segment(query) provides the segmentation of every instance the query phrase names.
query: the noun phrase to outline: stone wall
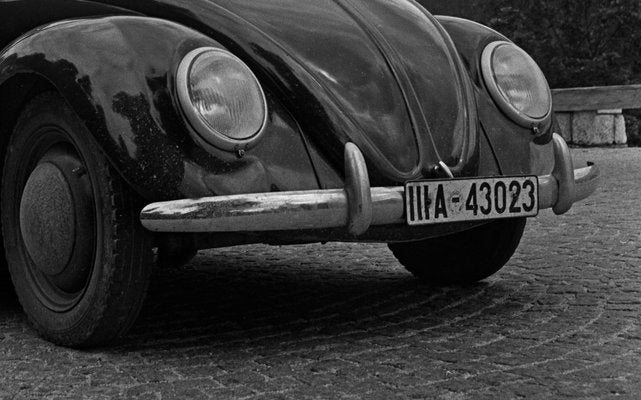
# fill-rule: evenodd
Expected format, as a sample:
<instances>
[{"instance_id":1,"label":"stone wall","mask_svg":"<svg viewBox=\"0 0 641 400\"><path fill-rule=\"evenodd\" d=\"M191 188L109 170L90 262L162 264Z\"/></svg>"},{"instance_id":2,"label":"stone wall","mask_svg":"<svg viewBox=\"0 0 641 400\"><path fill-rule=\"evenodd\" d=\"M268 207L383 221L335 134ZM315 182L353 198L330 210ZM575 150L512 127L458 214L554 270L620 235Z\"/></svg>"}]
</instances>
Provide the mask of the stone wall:
<instances>
[{"instance_id":1,"label":"stone wall","mask_svg":"<svg viewBox=\"0 0 641 400\"><path fill-rule=\"evenodd\" d=\"M625 122L622 110L641 108L641 85L628 85L626 86L617 86L559 89L553 90L554 106L555 111L562 135L568 143L579 145L625 145L627 141Z\"/></svg>"},{"instance_id":2,"label":"stone wall","mask_svg":"<svg viewBox=\"0 0 641 400\"><path fill-rule=\"evenodd\" d=\"M556 112L562 135L567 142L578 145L623 145L627 143L627 138L624 117L621 109L613 110L580 111L574 112Z\"/></svg>"}]
</instances>

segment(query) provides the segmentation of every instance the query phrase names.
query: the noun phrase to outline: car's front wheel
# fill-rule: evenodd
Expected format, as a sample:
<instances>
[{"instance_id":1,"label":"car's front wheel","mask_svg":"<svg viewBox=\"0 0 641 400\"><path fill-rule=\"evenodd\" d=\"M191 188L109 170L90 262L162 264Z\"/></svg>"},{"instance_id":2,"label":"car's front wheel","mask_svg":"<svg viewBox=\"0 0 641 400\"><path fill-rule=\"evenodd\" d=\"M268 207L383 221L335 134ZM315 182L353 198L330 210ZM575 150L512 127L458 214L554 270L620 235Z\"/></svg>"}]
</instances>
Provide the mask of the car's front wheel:
<instances>
[{"instance_id":1,"label":"car's front wheel","mask_svg":"<svg viewBox=\"0 0 641 400\"><path fill-rule=\"evenodd\" d=\"M44 337L58 344L76 347L101 345L120 338L133 323L141 307L148 285L153 257L149 235L139 223L137 198L112 168L88 131L64 100L54 93L45 93L31 100L18 118L7 151L2 177L1 206L4 242L8 267L19 299L32 324Z\"/></svg>"},{"instance_id":2,"label":"car's front wheel","mask_svg":"<svg viewBox=\"0 0 641 400\"><path fill-rule=\"evenodd\" d=\"M479 281L495 273L505 265L511 257L518 246L526 224L526 218L516 219L497 220L478 227L451 235L414 242L388 244L395 256L404 267L420 279L428 283L437 285L466 284Z\"/></svg>"}]
</instances>

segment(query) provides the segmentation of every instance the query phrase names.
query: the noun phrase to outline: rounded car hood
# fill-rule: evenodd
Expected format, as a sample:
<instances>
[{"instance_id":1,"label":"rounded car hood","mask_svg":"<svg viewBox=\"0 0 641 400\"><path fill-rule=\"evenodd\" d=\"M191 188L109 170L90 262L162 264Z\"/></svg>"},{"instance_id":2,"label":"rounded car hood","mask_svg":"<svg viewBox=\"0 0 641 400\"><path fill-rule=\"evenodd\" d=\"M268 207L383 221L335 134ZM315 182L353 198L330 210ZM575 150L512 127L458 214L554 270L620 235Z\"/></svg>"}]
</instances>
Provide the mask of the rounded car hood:
<instances>
[{"instance_id":1,"label":"rounded car hood","mask_svg":"<svg viewBox=\"0 0 641 400\"><path fill-rule=\"evenodd\" d=\"M342 161L342 147L347 140L356 143L364 153L376 183L397 182L423 176L441 160L457 170L467 162L476 137L473 100L465 73L450 38L434 17L412 0L280 0L260 1L234 0L150 0L132 3L121 0L98 0L138 9L146 14L169 18L201 30L226 46L249 64L264 84L288 106L306 134L339 166Z\"/></svg>"},{"instance_id":2,"label":"rounded car hood","mask_svg":"<svg viewBox=\"0 0 641 400\"><path fill-rule=\"evenodd\" d=\"M420 171L441 160L453 166L458 164L471 126L461 70L451 41L437 21L416 3L406 0L279 0L266 2L248 2L244 0L214 0L219 4L247 21L275 40L310 73L324 94L319 99L334 103L349 121L341 133L364 149L366 155L386 165L384 169L398 179L406 179L420 175Z\"/></svg>"}]
</instances>

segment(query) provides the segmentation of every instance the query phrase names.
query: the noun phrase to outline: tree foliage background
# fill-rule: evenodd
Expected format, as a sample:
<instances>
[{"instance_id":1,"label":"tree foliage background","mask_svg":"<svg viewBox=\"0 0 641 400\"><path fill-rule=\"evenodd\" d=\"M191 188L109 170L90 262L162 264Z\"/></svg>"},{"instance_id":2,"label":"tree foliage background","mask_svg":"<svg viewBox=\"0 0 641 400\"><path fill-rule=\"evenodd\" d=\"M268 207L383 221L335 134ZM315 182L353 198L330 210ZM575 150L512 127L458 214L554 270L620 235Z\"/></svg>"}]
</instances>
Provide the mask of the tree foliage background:
<instances>
[{"instance_id":1,"label":"tree foliage background","mask_svg":"<svg viewBox=\"0 0 641 400\"><path fill-rule=\"evenodd\" d=\"M551 86L556 88L641 83L641 0L419 0L430 12L466 17L490 26L505 35L531 54L544 70Z\"/></svg>"},{"instance_id":2,"label":"tree foliage background","mask_svg":"<svg viewBox=\"0 0 641 400\"><path fill-rule=\"evenodd\" d=\"M433 13L458 16L471 19L489 26L502 33L531 54L544 71L552 88L633 84L641 84L641 0L417 0ZM641 110L625 110L628 145L641 146Z\"/></svg>"}]
</instances>

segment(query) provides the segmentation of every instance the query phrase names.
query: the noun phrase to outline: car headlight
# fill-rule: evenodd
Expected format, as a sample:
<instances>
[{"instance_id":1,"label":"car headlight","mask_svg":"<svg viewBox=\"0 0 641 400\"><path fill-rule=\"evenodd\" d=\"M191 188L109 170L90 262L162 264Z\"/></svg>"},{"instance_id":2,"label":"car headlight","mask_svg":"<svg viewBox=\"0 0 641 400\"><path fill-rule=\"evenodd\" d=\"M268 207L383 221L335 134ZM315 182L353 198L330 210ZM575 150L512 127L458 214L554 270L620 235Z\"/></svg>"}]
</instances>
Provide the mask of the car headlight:
<instances>
[{"instance_id":1,"label":"car headlight","mask_svg":"<svg viewBox=\"0 0 641 400\"><path fill-rule=\"evenodd\" d=\"M264 93L256 77L247 65L237 57L225 50L211 47L204 47L193 50L184 57L179 66L176 79L178 98L184 114L199 138L204 139L206 143L227 150L234 151L249 147L259 138L267 120L267 104Z\"/></svg>"},{"instance_id":2,"label":"car headlight","mask_svg":"<svg viewBox=\"0 0 641 400\"><path fill-rule=\"evenodd\" d=\"M552 113L552 98L550 89L544 74L534 60L523 50L512 43L505 41L491 42L484 50L481 61L483 78L493 99L503 112L520 125L529 128L538 127L547 123Z\"/></svg>"}]
</instances>

